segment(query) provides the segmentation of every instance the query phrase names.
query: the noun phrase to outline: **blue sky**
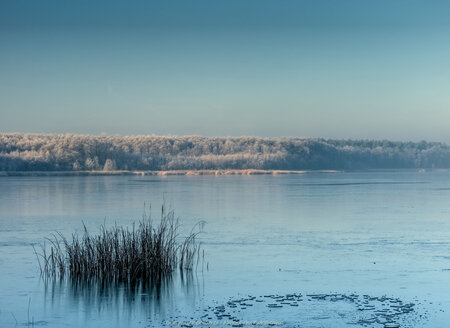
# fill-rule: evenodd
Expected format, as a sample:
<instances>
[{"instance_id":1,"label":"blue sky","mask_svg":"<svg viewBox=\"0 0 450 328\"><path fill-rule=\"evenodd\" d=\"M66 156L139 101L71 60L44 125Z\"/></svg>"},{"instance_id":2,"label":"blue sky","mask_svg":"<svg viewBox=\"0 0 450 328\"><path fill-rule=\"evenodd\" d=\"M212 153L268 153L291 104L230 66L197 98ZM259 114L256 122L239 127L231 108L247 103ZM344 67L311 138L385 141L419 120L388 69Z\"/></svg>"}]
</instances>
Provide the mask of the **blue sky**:
<instances>
[{"instance_id":1,"label":"blue sky","mask_svg":"<svg viewBox=\"0 0 450 328\"><path fill-rule=\"evenodd\" d=\"M0 132L28 132L110 134L206 135L235 136L245 135L412 140L450 141L450 1L383 0L377 1L354 0L268 1L264 0L190 1L92 1L3 0L0 4Z\"/></svg>"}]
</instances>

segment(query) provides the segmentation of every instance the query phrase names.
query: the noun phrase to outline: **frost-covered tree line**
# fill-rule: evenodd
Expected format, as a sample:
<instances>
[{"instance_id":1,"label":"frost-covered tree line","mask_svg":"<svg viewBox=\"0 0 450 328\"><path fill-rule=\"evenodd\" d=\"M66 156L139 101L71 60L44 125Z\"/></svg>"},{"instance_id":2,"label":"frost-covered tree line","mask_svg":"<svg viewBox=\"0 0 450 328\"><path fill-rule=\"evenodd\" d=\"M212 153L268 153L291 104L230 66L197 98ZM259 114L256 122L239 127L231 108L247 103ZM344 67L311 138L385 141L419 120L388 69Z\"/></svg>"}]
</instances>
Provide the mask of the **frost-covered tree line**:
<instances>
[{"instance_id":1,"label":"frost-covered tree line","mask_svg":"<svg viewBox=\"0 0 450 328\"><path fill-rule=\"evenodd\" d=\"M112 170L184 170L207 169L266 169L293 170L316 169L360 169L393 168L450 168L450 147L444 143L426 142L400 142L365 140L334 140L299 138L216 137L184 136L98 136L67 134L62 135L46 134L0 134L0 171L33 171Z\"/></svg>"}]
</instances>

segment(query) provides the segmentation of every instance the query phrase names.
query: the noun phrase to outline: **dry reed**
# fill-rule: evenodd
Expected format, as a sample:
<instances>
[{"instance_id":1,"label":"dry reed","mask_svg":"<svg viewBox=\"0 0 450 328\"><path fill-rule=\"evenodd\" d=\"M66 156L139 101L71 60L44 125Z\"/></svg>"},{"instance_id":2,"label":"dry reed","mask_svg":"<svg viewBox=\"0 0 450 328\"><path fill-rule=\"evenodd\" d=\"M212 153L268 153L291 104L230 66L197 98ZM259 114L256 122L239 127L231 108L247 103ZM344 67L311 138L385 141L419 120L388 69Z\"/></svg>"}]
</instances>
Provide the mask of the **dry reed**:
<instances>
[{"instance_id":1,"label":"dry reed","mask_svg":"<svg viewBox=\"0 0 450 328\"><path fill-rule=\"evenodd\" d=\"M81 235L73 233L70 241L60 233L55 234L45 240L50 244L48 248L44 243L41 253L36 252L41 273L44 278L63 278L68 277L73 280L82 282L121 283L133 285L137 283L146 283L150 281L159 281L163 278L171 275L177 267L182 271L193 269L196 259L198 264L200 245L196 242L196 238L203 228L203 221L196 225L188 236L180 244L178 235L179 223L172 210L168 210L163 204L161 211L161 221L155 226L150 215L144 214L142 219L137 226L133 223L131 229L115 225L111 229L102 224L99 235L91 235L83 223L84 230Z\"/></svg>"}]
</instances>

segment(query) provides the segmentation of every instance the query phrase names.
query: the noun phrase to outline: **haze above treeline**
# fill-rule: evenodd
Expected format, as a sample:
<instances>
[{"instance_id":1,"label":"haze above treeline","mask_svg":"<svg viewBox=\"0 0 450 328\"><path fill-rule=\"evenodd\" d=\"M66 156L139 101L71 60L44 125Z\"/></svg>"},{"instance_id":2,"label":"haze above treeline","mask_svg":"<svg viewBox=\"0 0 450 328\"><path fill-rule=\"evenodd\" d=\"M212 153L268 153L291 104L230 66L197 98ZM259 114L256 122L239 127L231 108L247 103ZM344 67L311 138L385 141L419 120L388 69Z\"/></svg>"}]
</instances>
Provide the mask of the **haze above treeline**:
<instances>
[{"instance_id":1,"label":"haze above treeline","mask_svg":"<svg viewBox=\"0 0 450 328\"><path fill-rule=\"evenodd\" d=\"M67 134L15 134L0 134L0 171L85 171L102 170L106 171L121 170L186 170L255 169L278 170L318 170L331 169L336 170L402 168L450 168L450 148L446 143L432 142L396 142L384 140L333 140L305 138L214 137L185 136L98 136Z\"/></svg>"}]
</instances>

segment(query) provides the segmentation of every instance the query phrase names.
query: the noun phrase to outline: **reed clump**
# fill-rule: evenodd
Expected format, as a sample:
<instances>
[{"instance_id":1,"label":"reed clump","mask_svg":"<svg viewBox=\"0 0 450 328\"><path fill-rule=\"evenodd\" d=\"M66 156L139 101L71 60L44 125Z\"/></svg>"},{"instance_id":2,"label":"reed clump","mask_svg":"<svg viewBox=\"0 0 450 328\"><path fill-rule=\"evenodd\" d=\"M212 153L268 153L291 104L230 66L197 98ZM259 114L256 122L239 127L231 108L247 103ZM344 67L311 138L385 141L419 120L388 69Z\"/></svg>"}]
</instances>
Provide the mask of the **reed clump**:
<instances>
[{"instance_id":1,"label":"reed clump","mask_svg":"<svg viewBox=\"0 0 450 328\"><path fill-rule=\"evenodd\" d=\"M103 224L98 235L91 235L85 225L82 234L73 233L71 239L67 239L60 233L54 234L51 238L47 238L50 247L43 245L40 253L35 251L39 261L40 272L44 278L61 278L68 277L72 280L86 282L97 282L134 284L138 282L157 281L172 274L177 267L181 270L192 270L199 257L200 244L195 239L202 230L203 222L198 223L186 238L180 240L178 235L179 221L175 216L173 210L167 211L163 204L159 223L155 225L150 216L145 213L142 220L128 228L115 225L109 229Z\"/></svg>"}]
</instances>

